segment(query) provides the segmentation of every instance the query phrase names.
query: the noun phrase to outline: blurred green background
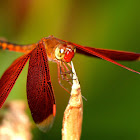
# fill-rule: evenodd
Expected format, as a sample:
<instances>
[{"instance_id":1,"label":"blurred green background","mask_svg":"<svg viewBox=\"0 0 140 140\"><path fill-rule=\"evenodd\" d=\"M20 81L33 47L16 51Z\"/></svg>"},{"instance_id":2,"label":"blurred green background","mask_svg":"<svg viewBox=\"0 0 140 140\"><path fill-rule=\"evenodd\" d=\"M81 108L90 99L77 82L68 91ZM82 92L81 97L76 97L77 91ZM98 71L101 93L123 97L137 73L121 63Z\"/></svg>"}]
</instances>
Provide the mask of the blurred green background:
<instances>
[{"instance_id":1,"label":"blurred green background","mask_svg":"<svg viewBox=\"0 0 140 140\"><path fill-rule=\"evenodd\" d=\"M138 0L120 0L116 1L106 0L107 1L99 0L23 0L0 0L0 37L4 37L9 41L14 43L23 44L35 43L43 37L53 35L61 39L67 40L78 44L100 48L112 49L129 51L140 52L140 29L139 27L140 23L139 16L140 12ZM73 60L75 67L81 86L83 96L87 99L87 101L83 100L84 105L83 124L81 140L140 140L140 85L139 87L140 80L140 76L117 66L109 62L76 54ZM36 128L33 131L33 140L44 139L61 139L61 132L63 113L69 98L69 94L60 87L57 80L57 67L55 63L50 62L51 77L56 98L57 108L57 113L53 127L49 132L45 134L41 132ZM27 64L17 81L7 100L22 99L26 100L26 83L28 66ZM0 76L6 70L15 59L22 55L22 53L11 52L0 50ZM120 62L123 64L140 72L140 62ZM28 108L28 114L30 114Z\"/></svg>"}]
</instances>

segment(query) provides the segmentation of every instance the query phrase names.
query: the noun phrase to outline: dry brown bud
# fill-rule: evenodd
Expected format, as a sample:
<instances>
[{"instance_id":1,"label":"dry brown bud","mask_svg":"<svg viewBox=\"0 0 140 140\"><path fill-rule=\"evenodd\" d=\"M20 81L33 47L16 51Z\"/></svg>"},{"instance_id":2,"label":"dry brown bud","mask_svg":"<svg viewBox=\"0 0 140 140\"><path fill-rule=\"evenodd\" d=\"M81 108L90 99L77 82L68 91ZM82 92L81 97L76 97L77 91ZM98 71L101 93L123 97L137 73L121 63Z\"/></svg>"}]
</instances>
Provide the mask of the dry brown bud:
<instances>
[{"instance_id":1,"label":"dry brown bud","mask_svg":"<svg viewBox=\"0 0 140 140\"><path fill-rule=\"evenodd\" d=\"M83 111L83 104L82 99L80 86L76 73L74 69L73 62L72 64L73 80L72 90L71 91L71 95L69 101L69 102L64 113L63 121L62 136L62 140L80 140L81 133L82 127Z\"/></svg>"}]
</instances>

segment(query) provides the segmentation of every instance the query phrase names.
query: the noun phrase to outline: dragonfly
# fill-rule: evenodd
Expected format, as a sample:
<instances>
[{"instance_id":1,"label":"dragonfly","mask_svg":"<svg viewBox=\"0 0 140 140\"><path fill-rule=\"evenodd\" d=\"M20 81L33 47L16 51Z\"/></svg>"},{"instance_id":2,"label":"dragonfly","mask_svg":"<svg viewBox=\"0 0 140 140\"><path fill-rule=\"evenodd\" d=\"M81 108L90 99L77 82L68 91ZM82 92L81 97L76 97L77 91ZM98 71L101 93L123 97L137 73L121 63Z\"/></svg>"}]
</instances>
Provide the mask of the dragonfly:
<instances>
[{"instance_id":1,"label":"dragonfly","mask_svg":"<svg viewBox=\"0 0 140 140\"><path fill-rule=\"evenodd\" d=\"M140 60L140 53L136 53L132 52L122 51L103 49L95 48L84 46L57 38L53 36L42 38L42 39L36 43L27 45L20 45L14 44L4 41L0 41L0 49L7 50L19 52L23 52L24 55L15 60L7 70L5 71L0 80L0 108L2 107L5 101L13 87L16 81L27 62L29 59L29 63L27 79L27 98L32 117L34 121L40 130L44 131L44 132L51 128L56 114L56 108L55 97L52 84L51 82L49 66L48 61L52 61L57 63L58 71L58 81L63 88L66 89L61 84L61 78L69 82L69 78L65 74L72 74L71 69L71 65L70 63L74 57L75 53L86 55L92 57L100 58L115 64L130 71L140 74L140 72L136 71L121 64L115 61L116 60L125 61L129 61Z\"/></svg>"}]
</instances>

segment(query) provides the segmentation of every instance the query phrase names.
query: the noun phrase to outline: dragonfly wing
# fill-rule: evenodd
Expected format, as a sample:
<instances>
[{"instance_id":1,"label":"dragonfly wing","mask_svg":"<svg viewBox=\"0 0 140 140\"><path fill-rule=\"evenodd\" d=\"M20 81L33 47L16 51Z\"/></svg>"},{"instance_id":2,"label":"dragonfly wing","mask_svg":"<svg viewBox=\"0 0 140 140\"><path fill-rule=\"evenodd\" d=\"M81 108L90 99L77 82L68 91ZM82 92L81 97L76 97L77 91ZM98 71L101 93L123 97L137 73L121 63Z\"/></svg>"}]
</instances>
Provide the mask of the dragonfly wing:
<instances>
[{"instance_id":1,"label":"dragonfly wing","mask_svg":"<svg viewBox=\"0 0 140 140\"><path fill-rule=\"evenodd\" d=\"M1 108L9 94L13 87L17 79L25 65L28 60L30 56L30 52L29 54L26 54L15 60L12 64L5 72L1 78L0 81L0 108Z\"/></svg>"},{"instance_id":2,"label":"dragonfly wing","mask_svg":"<svg viewBox=\"0 0 140 140\"><path fill-rule=\"evenodd\" d=\"M90 51L93 51L101 54L111 59L116 60L122 60L127 61L140 60L140 53L129 52L123 51L112 50L104 49L100 49L89 47L83 47ZM99 57L95 55L81 49L80 50L80 46L76 48L76 52L82 54L95 57Z\"/></svg>"},{"instance_id":3,"label":"dragonfly wing","mask_svg":"<svg viewBox=\"0 0 140 140\"><path fill-rule=\"evenodd\" d=\"M52 86L50 79L50 75L48 61L46 51L43 45L41 44L39 44L37 48L36 48L32 51L29 63L28 75L27 80L27 96L29 107L30 108L33 119L39 128L40 129L45 132L52 126L55 115L56 110L55 99Z\"/></svg>"},{"instance_id":4,"label":"dragonfly wing","mask_svg":"<svg viewBox=\"0 0 140 140\"><path fill-rule=\"evenodd\" d=\"M95 56L103 59L115 64L128 70L136 73L140 74L140 72L138 72L121 64L113 60L107 56L106 55L94 50L94 49L89 48L91 47L86 47L75 44L74 45L76 46L76 50L80 50L79 51L87 53L87 54Z\"/></svg>"}]
</instances>

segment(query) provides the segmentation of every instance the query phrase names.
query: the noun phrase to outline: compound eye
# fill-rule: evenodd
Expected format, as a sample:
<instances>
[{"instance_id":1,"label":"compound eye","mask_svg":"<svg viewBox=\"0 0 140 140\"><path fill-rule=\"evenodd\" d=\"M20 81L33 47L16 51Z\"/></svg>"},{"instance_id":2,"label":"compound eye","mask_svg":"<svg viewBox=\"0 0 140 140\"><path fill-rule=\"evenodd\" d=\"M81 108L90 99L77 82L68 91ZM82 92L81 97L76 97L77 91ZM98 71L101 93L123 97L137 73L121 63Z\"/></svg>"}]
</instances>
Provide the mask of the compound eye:
<instances>
[{"instance_id":1,"label":"compound eye","mask_svg":"<svg viewBox=\"0 0 140 140\"><path fill-rule=\"evenodd\" d=\"M70 49L68 50L67 50L65 54L64 59L66 62L70 62L74 56L74 50Z\"/></svg>"},{"instance_id":2,"label":"compound eye","mask_svg":"<svg viewBox=\"0 0 140 140\"><path fill-rule=\"evenodd\" d=\"M63 59L65 55L65 53L64 49L60 48L59 49L59 45L55 50L55 57L59 60Z\"/></svg>"}]
</instances>

